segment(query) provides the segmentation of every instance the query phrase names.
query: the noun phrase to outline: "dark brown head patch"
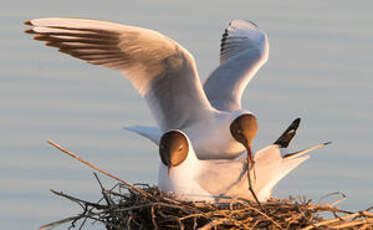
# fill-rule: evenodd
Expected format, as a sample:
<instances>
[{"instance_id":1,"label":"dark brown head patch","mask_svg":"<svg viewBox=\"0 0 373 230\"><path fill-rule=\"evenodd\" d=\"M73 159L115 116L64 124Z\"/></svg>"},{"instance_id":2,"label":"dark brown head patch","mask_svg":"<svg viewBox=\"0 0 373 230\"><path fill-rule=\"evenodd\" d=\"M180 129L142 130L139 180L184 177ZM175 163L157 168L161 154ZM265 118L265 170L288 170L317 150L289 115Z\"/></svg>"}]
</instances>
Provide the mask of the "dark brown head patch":
<instances>
[{"instance_id":1,"label":"dark brown head patch","mask_svg":"<svg viewBox=\"0 0 373 230\"><path fill-rule=\"evenodd\" d=\"M187 139L184 134L176 130L175 130L165 133L162 137L159 146L159 151L161 159L161 160L166 166L171 167L177 166L181 164L186 158L189 151L189 148Z\"/></svg>"},{"instance_id":2,"label":"dark brown head patch","mask_svg":"<svg viewBox=\"0 0 373 230\"><path fill-rule=\"evenodd\" d=\"M235 140L241 143L245 146L251 146L253 140L257 132L257 121L255 116L251 114L243 114L238 117L231 123L230 128L231 134Z\"/></svg>"}]
</instances>

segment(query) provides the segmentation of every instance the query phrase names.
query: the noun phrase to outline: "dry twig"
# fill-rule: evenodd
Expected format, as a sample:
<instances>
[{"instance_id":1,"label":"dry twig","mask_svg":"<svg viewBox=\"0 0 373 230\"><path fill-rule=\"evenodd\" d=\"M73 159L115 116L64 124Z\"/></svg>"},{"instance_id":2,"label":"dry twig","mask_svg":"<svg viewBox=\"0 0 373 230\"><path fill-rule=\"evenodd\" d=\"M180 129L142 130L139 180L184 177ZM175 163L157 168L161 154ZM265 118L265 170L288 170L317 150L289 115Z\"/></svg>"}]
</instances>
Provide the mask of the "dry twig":
<instances>
[{"instance_id":1,"label":"dry twig","mask_svg":"<svg viewBox=\"0 0 373 230\"><path fill-rule=\"evenodd\" d=\"M175 200L171 197L160 192L156 186L143 185L133 185L109 173L86 161L77 155L51 141L47 142L90 167L120 182L111 189L105 189L97 175L95 176L101 188L102 198L97 202L91 202L52 190L56 195L61 196L80 205L83 209L81 214L45 225L39 229L52 228L69 222L73 228L77 222L81 221L80 229L89 219L93 222L103 224L107 230L167 229L200 229L204 230L215 229L301 229L305 230L318 229L373 229L373 213L369 209L355 213L337 208L334 206L346 198L343 194L341 199L330 204L326 203L320 204L301 197L297 200L293 199L272 200L260 204L237 198L225 203L216 204L201 202L188 202ZM331 214L336 218L328 220L324 217L326 212ZM102 201L106 201L104 205Z\"/></svg>"}]
</instances>

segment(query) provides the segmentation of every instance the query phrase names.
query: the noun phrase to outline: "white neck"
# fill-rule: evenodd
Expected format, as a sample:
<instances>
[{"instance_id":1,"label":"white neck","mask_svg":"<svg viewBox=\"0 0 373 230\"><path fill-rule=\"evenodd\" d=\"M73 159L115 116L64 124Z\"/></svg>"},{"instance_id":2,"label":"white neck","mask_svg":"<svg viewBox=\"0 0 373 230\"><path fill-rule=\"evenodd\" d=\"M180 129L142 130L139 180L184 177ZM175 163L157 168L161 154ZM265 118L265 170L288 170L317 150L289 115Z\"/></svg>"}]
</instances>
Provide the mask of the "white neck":
<instances>
[{"instance_id":1,"label":"white neck","mask_svg":"<svg viewBox=\"0 0 373 230\"><path fill-rule=\"evenodd\" d=\"M172 192L178 195L176 198L186 200L208 200L212 199L210 194L203 190L197 182L195 177L198 176L201 166L201 161L197 158L193 148L190 143L188 138L189 151L187 157L181 164L170 169L170 174L168 174L168 167L161 163L159 170L158 186L165 192Z\"/></svg>"}]
</instances>

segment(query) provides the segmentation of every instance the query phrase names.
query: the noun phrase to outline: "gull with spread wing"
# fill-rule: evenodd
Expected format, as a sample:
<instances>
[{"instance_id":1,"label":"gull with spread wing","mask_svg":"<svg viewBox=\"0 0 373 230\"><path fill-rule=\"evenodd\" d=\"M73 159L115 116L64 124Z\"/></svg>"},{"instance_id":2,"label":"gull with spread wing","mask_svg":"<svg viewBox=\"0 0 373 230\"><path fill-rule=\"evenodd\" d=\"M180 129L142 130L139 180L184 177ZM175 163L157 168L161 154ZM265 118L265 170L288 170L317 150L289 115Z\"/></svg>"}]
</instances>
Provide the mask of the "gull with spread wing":
<instances>
[{"instance_id":1,"label":"gull with spread wing","mask_svg":"<svg viewBox=\"0 0 373 230\"><path fill-rule=\"evenodd\" d=\"M267 61L269 48L266 34L254 23L241 20L233 20L226 29L221 42L220 64L208 78L203 87L200 81L193 56L184 48L174 41L158 32L149 29L96 20L72 18L40 18L27 21L24 23L33 27L25 31L34 35L34 40L45 41L47 46L57 47L59 51L93 64L98 65L119 71L132 83L135 88L145 99L159 127L150 127L136 126L127 128L144 136L158 144L162 133L171 129L180 129L187 135L192 143L198 158L203 159L231 159L237 157L246 149L252 160L251 141L256 132L256 119L252 112L241 109L241 96L247 84L262 65ZM231 133L232 125L241 126L237 133ZM250 127L247 133L242 126Z\"/></svg>"}]
</instances>

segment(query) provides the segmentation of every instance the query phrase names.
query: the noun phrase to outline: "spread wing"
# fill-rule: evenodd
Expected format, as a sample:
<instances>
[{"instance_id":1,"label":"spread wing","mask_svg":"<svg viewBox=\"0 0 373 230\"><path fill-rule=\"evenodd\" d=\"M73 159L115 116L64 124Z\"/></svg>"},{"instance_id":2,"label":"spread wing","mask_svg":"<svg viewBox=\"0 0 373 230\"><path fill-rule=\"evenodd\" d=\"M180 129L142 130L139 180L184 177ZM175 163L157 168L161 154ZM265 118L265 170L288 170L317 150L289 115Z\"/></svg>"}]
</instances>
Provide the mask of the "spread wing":
<instances>
[{"instance_id":1,"label":"spread wing","mask_svg":"<svg viewBox=\"0 0 373 230\"><path fill-rule=\"evenodd\" d=\"M193 57L188 51L171 39L155 31L143 28L96 20L68 18L42 18L30 20L24 23L35 27L25 31L34 34L34 40L45 41L47 46L57 47L59 51L93 64L102 66L119 71L128 78L137 90L146 100L161 129L166 130L173 128L182 128L185 124L208 117L212 108L205 95L200 82Z\"/></svg>"},{"instance_id":2,"label":"spread wing","mask_svg":"<svg viewBox=\"0 0 373 230\"><path fill-rule=\"evenodd\" d=\"M211 104L217 109L227 111L233 111L241 108L241 96L247 84L252 78L261 66L267 61L269 48L267 36L258 26L251 22L239 20L233 20L226 29L221 40L220 61L220 65L208 78L204 84L204 90Z\"/></svg>"}]
</instances>

